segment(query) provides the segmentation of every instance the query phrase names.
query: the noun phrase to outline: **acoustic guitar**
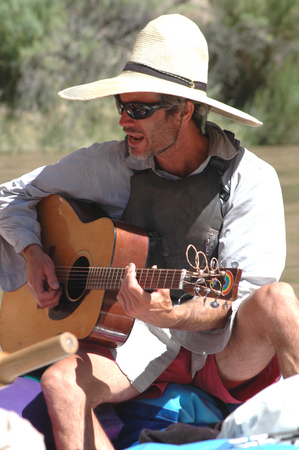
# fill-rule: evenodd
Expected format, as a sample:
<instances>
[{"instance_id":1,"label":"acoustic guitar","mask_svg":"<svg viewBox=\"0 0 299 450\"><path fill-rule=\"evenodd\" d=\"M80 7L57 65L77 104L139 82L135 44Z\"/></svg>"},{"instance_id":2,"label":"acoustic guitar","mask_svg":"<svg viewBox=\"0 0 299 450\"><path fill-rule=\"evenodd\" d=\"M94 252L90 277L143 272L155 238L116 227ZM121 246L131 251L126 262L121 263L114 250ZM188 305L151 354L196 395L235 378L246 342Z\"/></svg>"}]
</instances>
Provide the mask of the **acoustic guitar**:
<instances>
[{"instance_id":1,"label":"acoustic guitar","mask_svg":"<svg viewBox=\"0 0 299 450\"><path fill-rule=\"evenodd\" d=\"M181 289L193 295L211 296L215 298L211 305L215 307L219 305L218 299L223 299L223 308L227 305L226 300L236 300L241 271L237 268L227 269L212 268L172 269L163 269L145 268L149 246L149 237L145 230L119 221L115 221L103 216L103 211L95 206L56 195L52 195L43 199L37 206L39 222L41 226L41 237L44 250L53 260L62 291L59 305L52 309L38 307L36 300L29 291L27 285L15 291L3 294L0 316L0 343L3 351L12 352L65 332L73 333L79 340L85 340L91 344L99 344L115 347L123 344L130 333L134 320L126 315L116 299L124 273L124 269L130 262L134 262L137 268L137 278L141 286L145 289L151 290L160 288Z\"/></svg>"}]
</instances>

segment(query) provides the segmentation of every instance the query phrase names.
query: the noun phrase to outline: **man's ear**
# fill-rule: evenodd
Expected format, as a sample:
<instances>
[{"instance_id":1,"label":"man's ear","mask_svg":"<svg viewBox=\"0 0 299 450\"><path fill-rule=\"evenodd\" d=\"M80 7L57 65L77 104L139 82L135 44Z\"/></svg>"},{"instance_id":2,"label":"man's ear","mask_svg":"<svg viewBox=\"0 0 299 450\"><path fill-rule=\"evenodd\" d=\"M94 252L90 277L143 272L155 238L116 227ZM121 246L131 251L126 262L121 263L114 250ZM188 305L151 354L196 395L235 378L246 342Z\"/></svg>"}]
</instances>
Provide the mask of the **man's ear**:
<instances>
[{"instance_id":1,"label":"man's ear","mask_svg":"<svg viewBox=\"0 0 299 450\"><path fill-rule=\"evenodd\" d=\"M185 105L182 109L181 114L185 114L184 115L183 121L191 120L192 118L195 106L193 102L189 100L187 100Z\"/></svg>"}]
</instances>

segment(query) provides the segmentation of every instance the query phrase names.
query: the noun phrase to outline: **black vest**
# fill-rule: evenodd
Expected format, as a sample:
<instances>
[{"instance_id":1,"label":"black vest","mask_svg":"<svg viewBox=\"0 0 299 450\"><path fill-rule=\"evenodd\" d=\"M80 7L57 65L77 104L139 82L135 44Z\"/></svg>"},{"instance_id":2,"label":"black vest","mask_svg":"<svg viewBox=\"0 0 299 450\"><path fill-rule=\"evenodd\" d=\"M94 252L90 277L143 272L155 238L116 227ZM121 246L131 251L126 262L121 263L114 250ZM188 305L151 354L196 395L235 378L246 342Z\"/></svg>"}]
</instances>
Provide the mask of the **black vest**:
<instances>
[{"instance_id":1,"label":"black vest","mask_svg":"<svg viewBox=\"0 0 299 450\"><path fill-rule=\"evenodd\" d=\"M228 168L232 160L228 161L214 155L203 172L186 178L175 180L168 180L159 176L150 170L137 173L131 177L131 190L130 197L122 218L125 222L139 226L147 230L151 239L151 245L152 251L148 262L148 266L155 264L159 267L174 268L190 268L186 258L186 250L189 244L193 244L198 251L203 251L209 260L218 254L218 238L223 220L220 204L219 195L226 201L230 193L225 191L221 181L222 175Z\"/></svg>"}]
</instances>

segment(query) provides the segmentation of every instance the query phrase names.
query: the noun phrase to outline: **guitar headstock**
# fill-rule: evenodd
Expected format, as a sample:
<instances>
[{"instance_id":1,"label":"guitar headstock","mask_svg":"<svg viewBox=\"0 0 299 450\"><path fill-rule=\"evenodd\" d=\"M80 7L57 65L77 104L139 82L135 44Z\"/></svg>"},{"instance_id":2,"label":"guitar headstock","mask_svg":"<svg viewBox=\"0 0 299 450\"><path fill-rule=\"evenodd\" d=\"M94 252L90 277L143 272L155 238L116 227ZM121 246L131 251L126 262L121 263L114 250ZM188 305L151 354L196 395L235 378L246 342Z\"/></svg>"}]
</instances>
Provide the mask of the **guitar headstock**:
<instances>
[{"instance_id":1,"label":"guitar headstock","mask_svg":"<svg viewBox=\"0 0 299 450\"><path fill-rule=\"evenodd\" d=\"M184 288L187 292L206 297L206 296L218 298L225 300L236 300L238 292L238 286L241 278L242 270L237 268L223 268L215 270L208 269L210 270L208 271L203 267L193 271L186 271L184 277L183 284L184 282Z\"/></svg>"},{"instance_id":2,"label":"guitar headstock","mask_svg":"<svg viewBox=\"0 0 299 450\"><path fill-rule=\"evenodd\" d=\"M186 254L188 262L193 269L185 272L183 278L184 290L195 296L199 296L203 297L205 302L207 297L215 299L211 301L210 305L216 309L219 305L216 299L225 300L224 307L230 308L227 302L227 300L233 301L237 299L238 291L238 286L241 278L242 270L236 267L224 268L219 266L218 260L216 258L212 258L211 262L208 264L205 254L201 252L197 252L194 246L190 245L187 249ZM195 264L190 263L189 254L190 250L195 250ZM199 266L199 256L203 256L206 263L205 266Z\"/></svg>"}]
</instances>

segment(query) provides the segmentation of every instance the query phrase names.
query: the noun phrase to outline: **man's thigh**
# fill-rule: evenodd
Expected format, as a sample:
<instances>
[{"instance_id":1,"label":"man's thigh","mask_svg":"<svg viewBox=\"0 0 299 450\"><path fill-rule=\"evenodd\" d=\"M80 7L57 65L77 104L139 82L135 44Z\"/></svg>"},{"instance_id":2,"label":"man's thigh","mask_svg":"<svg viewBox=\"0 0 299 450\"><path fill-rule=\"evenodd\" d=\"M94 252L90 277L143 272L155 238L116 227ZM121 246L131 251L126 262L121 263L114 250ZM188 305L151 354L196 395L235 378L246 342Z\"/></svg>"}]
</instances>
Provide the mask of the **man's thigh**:
<instances>
[{"instance_id":1,"label":"man's thigh","mask_svg":"<svg viewBox=\"0 0 299 450\"><path fill-rule=\"evenodd\" d=\"M242 302L236 315L235 321L231 337L227 345L223 351L215 355L215 359L219 375L227 389L230 389L230 383L234 388L237 382L243 382L256 376L266 367L273 357L275 353L274 347L270 342L265 331L266 325L264 319L257 308L255 296L260 294L256 291Z\"/></svg>"},{"instance_id":2,"label":"man's thigh","mask_svg":"<svg viewBox=\"0 0 299 450\"><path fill-rule=\"evenodd\" d=\"M80 348L78 353L60 361L47 369L41 380L42 388L46 398L54 398L58 403L62 398L64 403L71 402L78 396L78 400L84 394L89 404L94 408L102 403L119 402L127 400L139 394L138 390L132 386L129 380L120 369L112 357L108 348L99 348L98 352L102 351L102 355L86 348Z\"/></svg>"},{"instance_id":3,"label":"man's thigh","mask_svg":"<svg viewBox=\"0 0 299 450\"><path fill-rule=\"evenodd\" d=\"M82 357L84 362L81 369L85 372L90 360L91 363L92 373L90 379L95 393L100 389L101 395L105 397L100 399L101 402L120 402L128 400L140 394L140 393L131 383L127 377L120 369L113 358L93 353L83 353Z\"/></svg>"}]
</instances>

